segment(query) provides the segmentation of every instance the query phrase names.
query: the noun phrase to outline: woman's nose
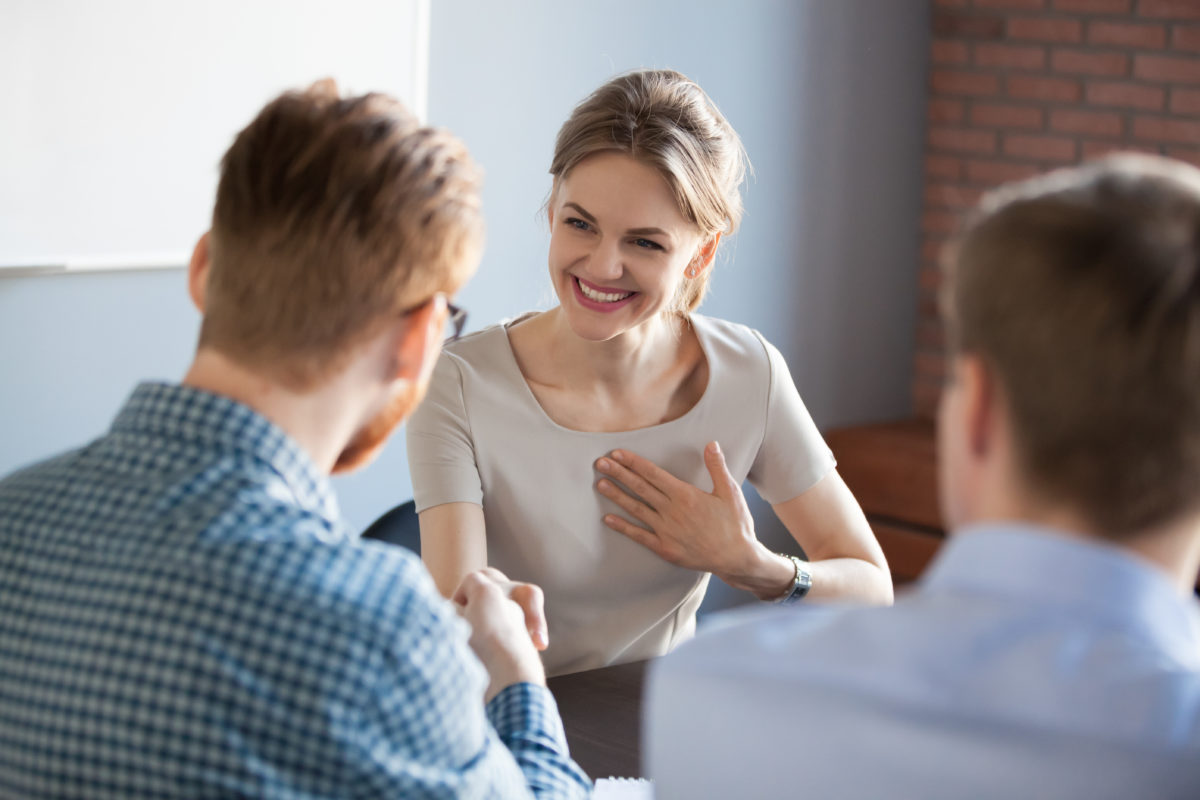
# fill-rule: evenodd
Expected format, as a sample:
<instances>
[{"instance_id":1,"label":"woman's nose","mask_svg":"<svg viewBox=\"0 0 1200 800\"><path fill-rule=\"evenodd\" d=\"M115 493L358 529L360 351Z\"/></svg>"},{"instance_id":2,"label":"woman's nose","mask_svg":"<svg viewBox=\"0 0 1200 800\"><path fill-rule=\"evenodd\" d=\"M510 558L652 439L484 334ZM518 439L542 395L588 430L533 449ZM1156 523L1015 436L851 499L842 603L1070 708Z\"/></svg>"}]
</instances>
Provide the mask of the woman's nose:
<instances>
[{"instance_id":1,"label":"woman's nose","mask_svg":"<svg viewBox=\"0 0 1200 800\"><path fill-rule=\"evenodd\" d=\"M614 280L621 277L624 270L619 249L615 243L601 242L593 252L589 263L590 271L595 277L601 279Z\"/></svg>"}]
</instances>

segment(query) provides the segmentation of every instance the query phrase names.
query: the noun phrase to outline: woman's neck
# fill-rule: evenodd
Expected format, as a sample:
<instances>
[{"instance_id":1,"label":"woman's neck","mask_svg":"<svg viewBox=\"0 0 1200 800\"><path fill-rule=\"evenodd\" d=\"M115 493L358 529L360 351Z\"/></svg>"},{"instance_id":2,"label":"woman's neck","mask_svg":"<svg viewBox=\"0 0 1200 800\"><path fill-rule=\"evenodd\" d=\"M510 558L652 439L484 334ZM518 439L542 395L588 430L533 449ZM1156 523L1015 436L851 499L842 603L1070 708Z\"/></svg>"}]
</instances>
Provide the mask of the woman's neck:
<instances>
[{"instance_id":1,"label":"woman's neck","mask_svg":"<svg viewBox=\"0 0 1200 800\"><path fill-rule=\"evenodd\" d=\"M547 312L548 354L556 372L572 385L603 387L612 392L636 391L644 385L656 383L662 376L678 367L686 342L684 332L688 323L677 315L663 313L611 339L603 341L590 341L575 335L560 307Z\"/></svg>"}]
</instances>

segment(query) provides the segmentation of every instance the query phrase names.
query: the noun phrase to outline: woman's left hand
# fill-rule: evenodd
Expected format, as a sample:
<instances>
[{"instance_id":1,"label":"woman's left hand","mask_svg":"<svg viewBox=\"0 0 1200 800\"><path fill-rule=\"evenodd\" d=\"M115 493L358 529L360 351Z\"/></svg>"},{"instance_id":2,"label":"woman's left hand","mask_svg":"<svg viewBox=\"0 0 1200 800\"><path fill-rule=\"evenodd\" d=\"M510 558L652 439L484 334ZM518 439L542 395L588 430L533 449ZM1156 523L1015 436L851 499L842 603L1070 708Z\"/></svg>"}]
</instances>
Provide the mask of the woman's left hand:
<instances>
[{"instance_id":1,"label":"woman's left hand","mask_svg":"<svg viewBox=\"0 0 1200 800\"><path fill-rule=\"evenodd\" d=\"M611 480L602 478L597 482L597 490L639 522L640 526L614 514L608 514L602 519L607 526L643 545L667 561L685 568L712 572L723 578L753 573L764 556L765 547L756 539L753 520L740 487L730 474L718 443L709 442L704 451L704 461L713 481L713 493L708 493L675 477L652 462L627 450L616 450L596 462L597 469Z\"/></svg>"}]
</instances>

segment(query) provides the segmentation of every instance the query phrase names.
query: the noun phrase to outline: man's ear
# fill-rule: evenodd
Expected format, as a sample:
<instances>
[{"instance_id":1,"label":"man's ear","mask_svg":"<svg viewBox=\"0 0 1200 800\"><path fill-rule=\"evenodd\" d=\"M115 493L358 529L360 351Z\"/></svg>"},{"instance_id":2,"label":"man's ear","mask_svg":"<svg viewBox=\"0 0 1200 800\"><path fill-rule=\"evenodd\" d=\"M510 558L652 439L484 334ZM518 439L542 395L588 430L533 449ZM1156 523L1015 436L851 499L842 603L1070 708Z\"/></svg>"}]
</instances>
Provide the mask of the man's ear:
<instances>
[{"instance_id":1,"label":"man's ear","mask_svg":"<svg viewBox=\"0 0 1200 800\"><path fill-rule=\"evenodd\" d=\"M996 437L998 433L998 408L997 386L994 375L986 361L975 355L965 355L960 358L958 380L962 381L966 443L972 456L979 458L988 455L996 446Z\"/></svg>"},{"instance_id":2,"label":"man's ear","mask_svg":"<svg viewBox=\"0 0 1200 800\"><path fill-rule=\"evenodd\" d=\"M210 232L206 231L199 239L193 250L188 269L188 290L191 298L198 311L203 315L205 308L206 288L210 263L210 253L209 242Z\"/></svg>"},{"instance_id":3,"label":"man's ear","mask_svg":"<svg viewBox=\"0 0 1200 800\"><path fill-rule=\"evenodd\" d=\"M403 318L396 342L396 352L395 379L423 383L429 379L434 365L440 353L447 309L447 299L439 293L422 306L410 312Z\"/></svg>"}]
</instances>

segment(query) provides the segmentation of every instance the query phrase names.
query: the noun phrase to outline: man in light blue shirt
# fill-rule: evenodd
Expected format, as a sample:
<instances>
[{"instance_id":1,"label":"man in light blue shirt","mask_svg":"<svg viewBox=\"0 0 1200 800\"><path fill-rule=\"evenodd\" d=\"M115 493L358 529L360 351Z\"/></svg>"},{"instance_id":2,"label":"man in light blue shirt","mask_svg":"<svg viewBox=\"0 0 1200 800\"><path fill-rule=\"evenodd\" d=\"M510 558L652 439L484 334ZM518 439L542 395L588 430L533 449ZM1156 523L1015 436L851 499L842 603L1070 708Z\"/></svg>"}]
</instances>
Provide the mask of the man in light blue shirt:
<instances>
[{"instance_id":1,"label":"man in light blue shirt","mask_svg":"<svg viewBox=\"0 0 1200 800\"><path fill-rule=\"evenodd\" d=\"M446 302L476 268L482 242L479 174L462 144L446 132L422 127L398 102L380 95L341 98L330 81L275 99L241 132L223 159L212 228L195 247L188 285L203 318L197 355L181 384L143 384L134 391L108 433L91 444L0 480L0 798L583 798L591 783L568 755L562 725L535 647L547 644L539 590L489 569L466 577L449 604L413 553L353 536L340 517L328 475L366 463L422 397L449 320L460 333L464 314Z\"/></svg>"},{"instance_id":2,"label":"man in light blue shirt","mask_svg":"<svg viewBox=\"0 0 1200 800\"><path fill-rule=\"evenodd\" d=\"M661 797L1011 798L1016 797L1200 797L1200 608L1193 593L1200 562L1200 171L1165 159L1125 156L1003 188L991 194L949 250L943 287L951 372L938 420L942 508L955 533L918 586L889 609L776 608L731 615L653 667L647 694L647 763Z\"/></svg>"}]
</instances>

